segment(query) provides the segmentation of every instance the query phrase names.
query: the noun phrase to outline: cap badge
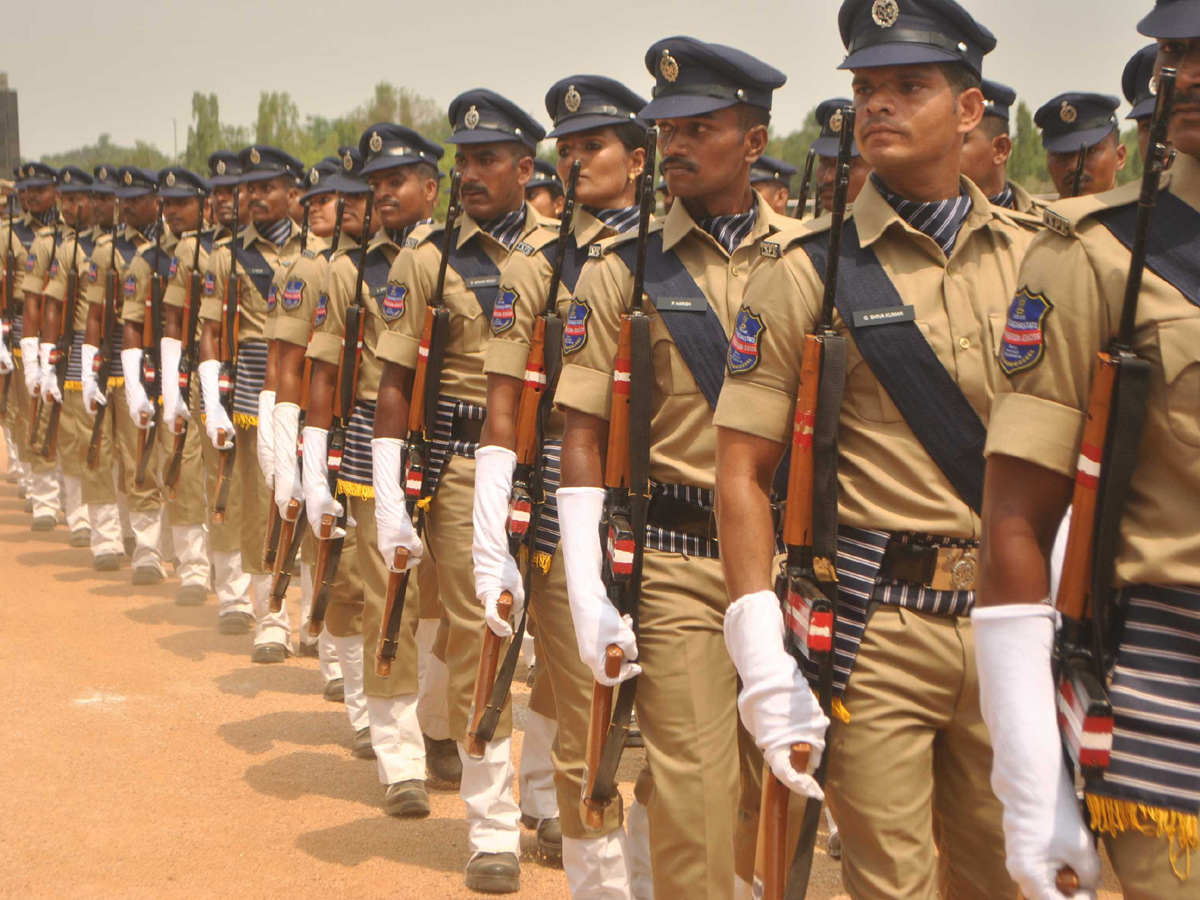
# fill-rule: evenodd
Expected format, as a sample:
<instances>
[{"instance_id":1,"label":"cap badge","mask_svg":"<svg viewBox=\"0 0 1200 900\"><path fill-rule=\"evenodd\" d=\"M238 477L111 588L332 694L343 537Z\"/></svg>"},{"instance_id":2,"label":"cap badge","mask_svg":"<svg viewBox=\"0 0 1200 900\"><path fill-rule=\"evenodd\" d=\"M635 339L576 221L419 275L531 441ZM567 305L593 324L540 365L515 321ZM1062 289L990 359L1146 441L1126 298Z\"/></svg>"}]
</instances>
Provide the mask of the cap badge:
<instances>
[{"instance_id":1,"label":"cap badge","mask_svg":"<svg viewBox=\"0 0 1200 900\"><path fill-rule=\"evenodd\" d=\"M124 175L123 180L125 185L129 186L133 184L133 178L132 173L127 171Z\"/></svg>"},{"instance_id":2,"label":"cap badge","mask_svg":"<svg viewBox=\"0 0 1200 900\"><path fill-rule=\"evenodd\" d=\"M464 125L469 129L474 129L479 125L480 119L480 115L475 105L471 105L464 117Z\"/></svg>"},{"instance_id":3,"label":"cap badge","mask_svg":"<svg viewBox=\"0 0 1200 900\"><path fill-rule=\"evenodd\" d=\"M106 181L108 178L108 173L106 167L102 167L99 171L99 177L101 181Z\"/></svg>"},{"instance_id":4,"label":"cap badge","mask_svg":"<svg viewBox=\"0 0 1200 900\"><path fill-rule=\"evenodd\" d=\"M376 153L380 152L383 147L383 140L377 132L373 132L369 140L369 148L371 152Z\"/></svg>"},{"instance_id":5,"label":"cap badge","mask_svg":"<svg viewBox=\"0 0 1200 900\"><path fill-rule=\"evenodd\" d=\"M671 55L669 49L663 49L659 67L662 75L665 80L670 83L674 83L677 79L679 74L679 64Z\"/></svg>"},{"instance_id":6,"label":"cap badge","mask_svg":"<svg viewBox=\"0 0 1200 900\"><path fill-rule=\"evenodd\" d=\"M319 171L314 167L310 172L309 176L309 180L310 184L314 186L318 184L320 179L320 175Z\"/></svg>"},{"instance_id":7,"label":"cap badge","mask_svg":"<svg viewBox=\"0 0 1200 900\"><path fill-rule=\"evenodd\" d=\"M350 153L348 151L343 158L343 166L348 172L353 170L354 165L354 161Z\"/></svg>"},{"instance_id":8,"label":"cap badge","mask_svg":"<svg viewBox=\"0 0 1200 900\"><path fill-rule=\"evenodd\" d=\"M219 160L216 165L216 173L219 175L224 175L226 171L226 164L224 160Z\"/></svg>"},{"instance_id":9,"label":"cap badge","mask_svg":"<svg viewBox=\"0 0 1200 900\"><path fill-rule=\"evenodd\" d=\"M840 134L844 121L844 115L841 109L837 109L830 117L828 121L829 129L835 134Z\"/></svg>"},{"instance_id":10,"label":"cap badge","mask_svg":"<svg viewBox=\"0 0 1200 900\"><path fill-rule=\"evenodd\" d=\"M63 179L64 183L71 183L71 173L68 171L63 173Z\"/></svg>"},{"instance_id":11,"label":"cap badge","mask_svg":"<svg viewBox=\"0 0 1200 900\"><path fill-rule=\"evenodd\" d=\"M176 176L174 172L168 172L166 176L165 181L167 187L174 187L176 183Z\"/></svg>"},{"instance_id":12,"label":"cap badge","mask_svg":"<svg viewBox=\"0 0 1200 900\"><path fill-rule=\"evenodd\" d=\"M898 21L900 10L897 0L875 0L871 10L871 16L876 25L885 29L893 27Z\"/></svg>"},{"instance_id":13,"label":"cap badge","mask_svg":"<svg viewBox=\"0 0 1200 900\"><path fill-rule=\"evenodd\" d=\"M1060 117L1063 122L1067 124L1072 124L1078 119L1078 111L1066 101L1063 101L1060 111Z\"/></svg>"},{"instance_id":14,"label":"cap badge","mask_svg":"<svg viewBox=\"0 0 1200 900\"><path fill-rule=\"evenodd\" d=\"M261 155L257 148L251 148L249 155L250 162L255 165L261 164Z\"/></svg>"},{"instance_id":15,"label":"cap badge","mask_svg":"<svg viewBox=\"0 0 1200 900\"><path fill-rule=\"evenodd\" d=\"M570 85L564 99L565 106L569 113L576 113L580 108L582 102L582 98L580 94L577 90L574 85Z\"/></svg>"},{"instance_id":16,"label":"cap badge","mask_svg":"<svg viewBox=\"0 0 1200 900\"><path fill-rule=\"evenodd\" d=\"M1159 84L1157 75L1151 77L1148 86L1149 91L1152 96L1157 96Z\"/></svg>"}]
</instances>

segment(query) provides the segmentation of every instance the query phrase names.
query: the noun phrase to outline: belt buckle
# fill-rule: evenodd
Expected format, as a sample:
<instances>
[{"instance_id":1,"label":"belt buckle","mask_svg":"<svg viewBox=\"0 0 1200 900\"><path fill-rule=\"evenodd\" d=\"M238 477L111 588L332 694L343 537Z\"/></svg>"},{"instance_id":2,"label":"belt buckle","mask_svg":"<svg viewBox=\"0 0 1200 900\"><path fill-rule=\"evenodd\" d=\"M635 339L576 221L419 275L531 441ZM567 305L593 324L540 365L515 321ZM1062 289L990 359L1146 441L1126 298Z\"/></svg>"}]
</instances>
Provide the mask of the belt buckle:
<instances>
[{"instance_id":1,"label":"belt buckle","mask_svg":"<svg viewBox=\"0 0 1200 900\"><path fill-rule=\"evenodd\" d=\"M975 548L938 547L935 571L928 587L940 591L957 591L974 590L978 571L978 561Z\"/></svg>"}]
</instances>

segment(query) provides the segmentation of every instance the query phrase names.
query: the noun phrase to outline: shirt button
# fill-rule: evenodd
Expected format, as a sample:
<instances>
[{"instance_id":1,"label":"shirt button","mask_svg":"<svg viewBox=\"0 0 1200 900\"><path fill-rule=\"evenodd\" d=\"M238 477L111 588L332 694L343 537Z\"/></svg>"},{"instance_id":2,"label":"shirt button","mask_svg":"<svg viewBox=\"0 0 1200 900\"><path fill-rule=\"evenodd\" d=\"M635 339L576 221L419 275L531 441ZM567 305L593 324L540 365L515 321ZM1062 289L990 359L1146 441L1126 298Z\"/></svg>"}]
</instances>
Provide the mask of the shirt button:
<instances>
[{"instance_id":1,"label":"shirt button","mask_svg":"<svg viewBox=\"0 0 1200 900\"><path fill-rule=\"evenodd\" d=\"M741 275L742 271L742 267L738 266L733 266L731 270L731 274L736 277Z\"/></svg>"},{"instance_id":2,"label":"shirt button","mask_svg":"<svg viewBox=\"0 0 1200 900\"><path fill-rule=\"evenodd\" d=\"M971 344L970 340L965 337L959 339L959 345L964 351L970 348Z\"/></svg>"}]
</instances>

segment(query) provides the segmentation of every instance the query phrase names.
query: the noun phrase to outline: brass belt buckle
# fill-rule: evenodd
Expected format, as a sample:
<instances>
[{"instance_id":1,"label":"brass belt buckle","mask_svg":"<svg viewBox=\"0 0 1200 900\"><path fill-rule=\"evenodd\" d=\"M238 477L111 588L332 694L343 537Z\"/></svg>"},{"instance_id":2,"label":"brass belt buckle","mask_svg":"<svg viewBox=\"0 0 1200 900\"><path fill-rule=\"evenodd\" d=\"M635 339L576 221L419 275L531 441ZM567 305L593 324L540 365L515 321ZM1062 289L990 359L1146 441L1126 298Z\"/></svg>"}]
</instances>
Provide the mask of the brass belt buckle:
<instances>
[{"instance_id":1,"label":"brass belt buckle","mask_svg":"<svg viewBox=\"0 0 1200 900\"><path fill-rule=\"evenodd\" d=\"M937 550L937 559L935 571L929 586L937 591L957 591L974 590L978 571L978 562L975 548L962 548L940 547Z\"/></svg>"}]
</instances>

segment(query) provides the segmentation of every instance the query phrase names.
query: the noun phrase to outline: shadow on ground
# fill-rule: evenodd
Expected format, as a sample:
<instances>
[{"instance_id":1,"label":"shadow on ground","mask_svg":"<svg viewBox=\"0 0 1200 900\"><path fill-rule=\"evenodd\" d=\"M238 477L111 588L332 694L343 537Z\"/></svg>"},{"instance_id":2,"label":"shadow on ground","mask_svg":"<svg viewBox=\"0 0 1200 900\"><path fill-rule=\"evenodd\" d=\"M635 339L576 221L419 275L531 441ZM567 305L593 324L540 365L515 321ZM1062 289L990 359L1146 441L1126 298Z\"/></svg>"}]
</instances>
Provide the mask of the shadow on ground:
<instances>
[{"instance_id":1,"label":"shadow on ground","mask_svg":"<svg viewBox=\"0 0 1200 900\"><path fill-rule=\"evenodd\" d=\"M346 750L353 735L345 711L331 708L328 712L316 713L305 711L282 711L269 713L247 720L222 724L216 733L229 744L247 753L258 755L274 749L277 744L294 744L313 747L338 746Z\"/></svg>"},{"instance_id":2,"label":"shadow on ground","mask_svg":"<svg viewBox=\"0 0 1200 900\"><path fill-rule=\"evenodd\" d=\"M284 693L304 695L318 694L323 690L324 682L317 667L302 668L293 661L284 664L256 665L235 670L217 677L213 681L221 692L249 698L253 698L264 692ZM244 651L248 657L250 649L248 645Z\"/></svg>"},{"instance_id":3,"label":"shadow on ground","mask_svg":"<svg viewBox=\"0 0 1200 900\"><path fill-rule=\"evenodd\" d=\"M465 821L431 818L420 820L401 820L388 817L382 813L330 828L303 833L296 839L296 847L320 861L343 866L352 867L377 857L387 861L458 874L467 863L467 827ZM461 848L457 853L447 853L445 848Z\"/></svg>"},{"instance_id":4,"label":"shadow on ground","mask_svg":"<svg viewBox=\"0 0 1200 900\"><path fill-rule=\"evenodd\" d=\"M157 603L125 610L124 615L135 623L150 625L171 624L198 627L209 625L214 631L216 626L216 604L196 606L180 606L172 600L167 602ZM173 585L174 592L178 590L178 584Z\"/></svg>"},{"instance_id":5,"label":"shadow on ground","mask_svg":"<svg viewBox=\"0 0 1200 900\"><path fill-rule=\"evenodd\" d=\"M377 778L377 770L374 762L355 759L347 753L321 752L303 750L276 757L261 764L248 767L243 776L247 784L258 793L285 800L294 801L310 794L375 807L381 806L383 789Z\"/></svg>"}]
</instances>

